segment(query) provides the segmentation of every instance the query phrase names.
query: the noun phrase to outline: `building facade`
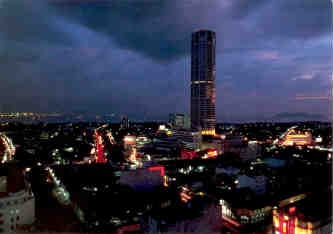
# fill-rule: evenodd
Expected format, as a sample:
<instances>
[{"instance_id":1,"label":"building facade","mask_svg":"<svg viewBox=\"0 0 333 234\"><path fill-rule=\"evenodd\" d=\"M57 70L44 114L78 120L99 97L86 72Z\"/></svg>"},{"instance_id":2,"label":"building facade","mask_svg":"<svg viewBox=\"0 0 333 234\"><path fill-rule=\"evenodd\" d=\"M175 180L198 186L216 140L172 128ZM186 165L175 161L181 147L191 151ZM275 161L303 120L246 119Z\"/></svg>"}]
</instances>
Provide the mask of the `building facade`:
<instances>
[{"instance_id":1,"label":"building facade","mask_svg":"<svg viewBox=\"0 0 333 234\"><path fill-rule=\"evenodd\" d=\"M177 129L190 129L191 127L191 125L190 116L186 114L173 113L169 115L169 123L171 124L172 128Z\"/></svg>"},{"instance_id":2,"label":"building facade","mask_svg":"<svg viewBox=\"0 0 333 234\"><path fill-rule=\"evenodd\" d=\"M191 66L191 124L193 128L201 129L202 135L215 135L215 130L216 119L215 110L215 80L216 72L215 57L216 39L215 32L207 30L200 30L192 33Z\"/></svg>"},{"instance_id":3,"label":"building facade","mask_svg":"<svg viewBox=\"0 0 333 234\"><path fill-rule=\"evenodd\" d=\"M12 166L2 165L0 168L0 233L14 233L23 226L33 224L35 217L35 199L30 187L30 185L24 178L23 172L18 167Z\"/></svg>"},{"instance_id":4,"label":"building facade","mask_svg":"<svg viewBox=\"0 0 333 234\"><path fill-rule=\"evenodd\" d=\"M185 130L174 130L173 136L177 138L179 143L182 148L193 150L200 150L201 145L202 141L201 133L199 131Z\"/></svg>"},{"instance_id":5,"label":"building facade","mask_svg":"<svg viewBox=\"0 0 333 234\"><path fill-rule=\"evenodd\" d=\"M121 129L125 129L129 128L129 120L127 116L126 115L122 115L121 118L120 127Z\"/></svg>"}]
</instances>

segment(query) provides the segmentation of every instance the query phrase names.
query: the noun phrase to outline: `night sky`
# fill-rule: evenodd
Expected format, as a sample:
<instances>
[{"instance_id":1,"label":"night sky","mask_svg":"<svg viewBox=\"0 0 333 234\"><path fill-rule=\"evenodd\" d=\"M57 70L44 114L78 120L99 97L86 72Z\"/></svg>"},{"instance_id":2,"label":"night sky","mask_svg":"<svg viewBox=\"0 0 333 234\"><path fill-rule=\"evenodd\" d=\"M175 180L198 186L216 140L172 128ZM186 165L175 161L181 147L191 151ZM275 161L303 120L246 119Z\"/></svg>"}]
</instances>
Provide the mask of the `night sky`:
<instances>
[{"instance_id":1,"label":"night sky","mask_svg":"<svg viewBox=\"0 0 333 234\"><path fill-rule=\"evenodd\" d=\"M167 119L170 112L189 112L190 94L190 54L191 32L198 29L210 29L216 31L217 42L216 73L216 112L218 121L248 121L284 118L285 117L328 120L332 69L332 31L331 4L329 0L108 0L101 1L87 0L0 0L0 69L1 73L0 98L0 111L71 112L108 114L106 113L127 114L130 119L142 120Z\"/></svg>"}]
</instances>

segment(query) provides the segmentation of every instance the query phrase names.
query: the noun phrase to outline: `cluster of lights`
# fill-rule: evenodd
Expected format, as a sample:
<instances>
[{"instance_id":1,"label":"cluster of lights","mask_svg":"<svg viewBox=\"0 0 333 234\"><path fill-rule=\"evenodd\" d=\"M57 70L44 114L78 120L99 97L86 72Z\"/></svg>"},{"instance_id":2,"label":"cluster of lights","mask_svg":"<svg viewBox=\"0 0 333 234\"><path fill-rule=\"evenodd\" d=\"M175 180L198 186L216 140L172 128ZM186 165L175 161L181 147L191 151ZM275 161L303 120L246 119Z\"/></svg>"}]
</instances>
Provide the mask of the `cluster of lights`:
<instances>
[{"instance_id":1,"label":"cluster of lights","mask_svg":"<svg viewBox=\"0 0 333 234\"><path fill-rule=\"evenodd\" d=\"M209 149L202 158L204 159L215 158L218 156L218 151L215 149Z\"/></svg>"},{"instance_id":2,"label":"cluster of lights","mask_svg":"<svg viewBox=\"0 0 333 234\"><path fill-rule=\"evenodd\" d=\"M307 222L303 224L302 223L302 228L299 224L299 221L297 215L295 206L289 207L289 208L287 213L279 212L276 207L273 210L273 226L275 230L275 234L312 234L312 224L311 222Z\"/></svg>"},{"instance_id":3,"label":"cluster of lights","mask_svg":"<svg viewBox=\"0 0 333 234\"><path fill-rule=\"evenodd\" d=\"M91 152L94 152L95 154L95 162L98 163L105 163L107 162L106 155L104 152L104 148L102 136L98 134L97 130L96 130L94 135L95 141L95 148L93 148ZM89 164L92 162L88 162ZM103 125L102 127L104 127Z\"/></svg>"},{"instance_id":4,"label":"cluster of lights","mask_svg":"<svg viewBox=\"0 0 333 234\"><path fill-rule=\"evenodd\" d=\"M136 143L136 139L135 136L125 136L124 139L125 144L135 144Z\"/></svg>"},{"instance_id":5,"label":"cluster of lights","mask_svg":"<svg viewBox=\"0 0 333 234\"><path fill-rule=\"evenodd\" d=\"M295 145L299 146L310 145L312 144L312 137L311 133L307 132L302 133L294 131L296 127L295 126L291 128L287 130L288 131L281 136L282 142L281 140L281 145L286 146L290 146Z\"/></svg>"},{"instance_id":6,"label":"cluster of lights","mask_svg":"<svg viewBox=\"0 0 333 234\"><path fill-rule=\"evenodd\" d=\"M116 144L116 141L115 141L113 136L111 132L107 132L106 136L107 136L109 140L112 145Z\"/></svg>"},{"instance_id":7,"label":"cluster of lights","mask_svg":"<svg viewBox=\"0 0 333 234\"><path fill-rule=\"evenodd\" d=\"M192 199L191 192L188 188L184 187L181 188L180 196L181 200L185 203L189 202Z\"/></svg>"},{"instance_id":8,"label":"cluster of lights","mask_svg":"<svg viewBox=\"0 0 333 234\"><path fill-rule=\"evenodd\" d=\"M214 136L215 134L215 129L210 129L206 130L202 130L201 133L203 135L209 135Z\"/></svg>"},{"instance_id":9,"label":"cluster of lights","mask_svg":"<svg viewBox=\"0 0 333 234\"><path fill-rule=\"evenodd\" d=\"M0 152L1 155L2 153L1 163L12 160L12 159L14 155L16 150L14 145L11 139L6 136L2 134L0 134L0 144L4 145L3 146L3 152Z\"/></svg>"},{"instance_id":10,"label":"cluster of lights","mask_svg":"<svg viewBox=\"0 0 333 234\"><path fill-rule=\"evenodd\" d=\"M153 172L154 171L159 171L160 172L160 176L163 177L165 176L165 170L164 166L151 166L153 167L149 167L149 171Z\"/></svg>"},{"instance_id":11,"label":"cluster of lights","mask_svg":"<svg viewBox=\"0 0 333 234\"><path fill-rule=\"evenodd\" d=\"M69 194L65 189L63 185L61 185L61 181L57 178L52 168L48 167L46 169L49 173L51 175L52 179L57 187L56 187L54 191L55 191L57 198L61 201L66 204L70 203Z\"/></svg>"},{"instance_id":12,"label":"cluster of lights","mask_svg":"<svg viewBox=\"0 0 333 234\"><path fill-rule=\"evenodd\" d=\"M48 113L50 114L44 113L40 113L24 112L10 112L8 113L0 113L0 118L4 118L23 117L36 117L43 116L48 117L46 116L55 117L61 116L61 114L55 113Z\"/></svg>"}]
</instances>

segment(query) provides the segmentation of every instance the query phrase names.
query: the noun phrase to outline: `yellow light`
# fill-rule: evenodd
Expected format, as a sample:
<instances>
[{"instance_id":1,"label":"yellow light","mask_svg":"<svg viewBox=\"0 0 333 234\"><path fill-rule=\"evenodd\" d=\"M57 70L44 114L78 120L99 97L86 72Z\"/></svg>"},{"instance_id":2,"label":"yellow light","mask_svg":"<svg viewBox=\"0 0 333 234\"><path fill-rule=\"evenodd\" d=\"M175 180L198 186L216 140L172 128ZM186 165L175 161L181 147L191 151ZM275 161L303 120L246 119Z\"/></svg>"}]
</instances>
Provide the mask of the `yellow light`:
<instances>
[{"instance_id":1,"label":"yellow light","mask_svg":"<svg viewBox=\"0 0 333 234\"><path fill-rule=\"evenodd\" d=\"M286 223L283 223L283 233L286 233L287 229Z\"/></svg>"},{"instance_id":2,"label":"yellow light","mask_svg":"<svg viewBox=\"0 0 333 234\"><path fill-rule=\"evenodd\" d=\"M306 223L308 224L307 227L308 225L308 230L312 230L313 226L311 222Z\"/></svg>"},{"instance_id":3,"label":"yellow light","mask_svg":"<svg viewBox=\"0 0 333 234\"><path fill-rule=\"evenodd\" d=\"M135 137L133 136L125 136L124 138L124 142L127 144L131 144L135 143Z\"/></svg>"},{"instance_id":4,"label":"yellow light","mask_svg":"<svg viewBox=\"0 0 333 234\"><path fill-rule=\"evenodd\" d=\"M218 154L216 150L212 151L207 152L207 156L210 157L216 157Z\"/></svg>"},{"instance_id":5,"label":"yellow light","mask_svg":"<svg viewBox=\"0 0 333 234\"><path fill-rule=\"evenodd\" d=\"M295 225L295 234L312 234L312 230L310 229L305 229L298 227Z\"/></svg>"},{"instance_id":6,"label":"yellow light","mask_svg":"<svg viewBox=\"0 0 333 234\"><path fill-rule=\"evenodd\" d=\"M210 129L212 130L202 130L201 133L203 135L215 135L215 129Z\"/></svg>"},{"instance_id":7,"label":"yellow light","mask_svg":"<svg viewBox=\"0 0 333 234\"><path fill-rule=\"evenodd\" d=\"M168 187L167 178L166 174L163 178L163 185L164 187Z\"/></svg>"},{"instance_id":8,"label":"yellow light","mask_svg":"<svg viewBox=\"0 0 333 234\"><path fill-rule=\"evenodd\" d=\"M136 148L133 148L129 158L131 160L129 161L135 162L136 160Z\"/></svg>"},{"instance_id":9,"label":"yellow light","mask_svg":"<svg viewBox=\"0 0 333 234\"><path fill-rule=\"evenodd\" d=\"M285 220L289 220L289 217L285 215L284 218Z\"/></svg>"},{"instance_id":10,"label":"yellow light","mask_svg":"<svg viewBox=\"0 0 333 234\"><path fill-rule=\"evenodd\" d=\"M166 126L164 125L160 125L159 128L159 130L166 130Z\"/></svg>"},{"instance_id":11,"label":"yellow light","mask_svg":"<svg viewBox=\"0 0 333 234\"><path fill-rule=\"evenodd\" d=\"M278 216L275 216L274 214L273 219L273 223L275 227L275 228L279 228L279 220Z\"/></svg>"}]
</instances>

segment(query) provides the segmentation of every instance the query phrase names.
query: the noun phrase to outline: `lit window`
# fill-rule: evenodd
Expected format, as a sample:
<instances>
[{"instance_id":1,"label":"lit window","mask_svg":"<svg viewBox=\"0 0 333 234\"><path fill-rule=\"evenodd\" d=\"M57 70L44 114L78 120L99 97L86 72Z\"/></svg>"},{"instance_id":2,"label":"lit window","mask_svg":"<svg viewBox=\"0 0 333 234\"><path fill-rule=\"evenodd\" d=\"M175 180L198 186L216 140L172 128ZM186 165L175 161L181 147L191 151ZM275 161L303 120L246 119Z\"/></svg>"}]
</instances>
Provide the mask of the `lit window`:
<instances>
[{"instance_id":1,"label":"lit window","mask_svg":"<svg viewBox=\"0 0 333 234\"><path fill-rule=\"evenodd\" d=\"M285 221L283 224L283 233L286 233L287 231L287 223Z\"/></svg>"}]
</instances>

